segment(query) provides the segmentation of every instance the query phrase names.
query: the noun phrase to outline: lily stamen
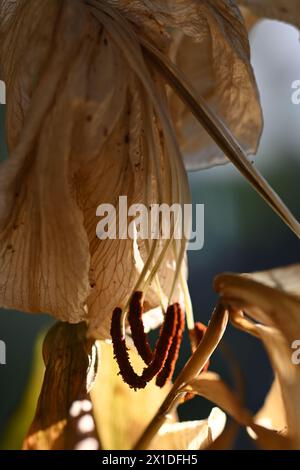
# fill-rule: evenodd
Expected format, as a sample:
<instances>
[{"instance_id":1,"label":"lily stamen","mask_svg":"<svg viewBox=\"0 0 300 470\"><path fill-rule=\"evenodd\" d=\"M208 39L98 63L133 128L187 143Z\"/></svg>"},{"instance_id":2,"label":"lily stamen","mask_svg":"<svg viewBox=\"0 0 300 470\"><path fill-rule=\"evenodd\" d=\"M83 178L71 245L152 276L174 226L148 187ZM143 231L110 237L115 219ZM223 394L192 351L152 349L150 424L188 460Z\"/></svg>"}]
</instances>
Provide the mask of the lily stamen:
<instances>
[{"instance_id":1,"label":"lily stamen","mask_svg":"<svg viewBox=\"0 0 300 470\"><path fill-rule=\"evenodd\" d=\"M130 304L128 315L128 321L130 326L132 339L137 350L139 354L148 366L151 362L153 357L153 353L152 351L145 332L142 318L143 314L143 293L139 291L133 294Z\"/></svg>"},{"instance_id":2,"label":"lily stamen","mask_svg":"<svg viewBox=\"0 0 300 470\"><path fill-rule=\"evenodd\" d=\"M118 364L120 370L120 374L125 382L132 388L136 389L145 388L147 382L144 378L135 373L135 372L131 365L125 339L122 334L121 321L122 311L120 308L116 308L113 313L112 317L111 328L110 332L111 334L113 344L114 356Z\"/></svg>"},{"instance_id":3,"label":"lily stamen","mask_svg":"<svg viewBox=\"0 0 300 470\"><path fill-rule=\"evenodd\" d=\"M144 369L142 376L148 381L152 380L162 369L168 356L174 337L176 333L177 325L177 311L180 304L173 304L168 307L165 317L165 320L161 328L158 340L157 341L154 352L153 359L148 367Z\"/></svg>"},{"instance_id":4,"label":"lily stamen","mask_svg":"<svg viewBox=\"0 0 300 470\"><path fill-rule=\"evenodd\" d=\"M184 313L179 304L178 303L177 314L177 323L176 332L164 366L157 376L156 381L156 386L162 387L170 380L171 380L173 375L178 357L183 335L185 324L185 317Z\"/></svg>"},{"instance_id":5,"label":"lily stamen","mask_svg":"<svg viewBox=\"0 0 300 470\"><path fill-rule=\"evenodd\" d=\"M125 338L122 332L122 309L116 308L113 313L111 327L111 335L113 343L114 356L119 366L120 374L125 382L132 388L137 389L144 388L148 382L157 376L157 384L160 388L172 377L177 359L184 329L184 314L178 302L169 306L166 313L164 322L161 328L159 336L155 346L154 352L152 352L146 335L144 329L142 318L143 309L142 300L143 296L142 292L135 292L131 300L128 318L134 343L140 355L148 365L143 371L141 376L136 373L131 365Z\"/></svg>"}]
</instances>

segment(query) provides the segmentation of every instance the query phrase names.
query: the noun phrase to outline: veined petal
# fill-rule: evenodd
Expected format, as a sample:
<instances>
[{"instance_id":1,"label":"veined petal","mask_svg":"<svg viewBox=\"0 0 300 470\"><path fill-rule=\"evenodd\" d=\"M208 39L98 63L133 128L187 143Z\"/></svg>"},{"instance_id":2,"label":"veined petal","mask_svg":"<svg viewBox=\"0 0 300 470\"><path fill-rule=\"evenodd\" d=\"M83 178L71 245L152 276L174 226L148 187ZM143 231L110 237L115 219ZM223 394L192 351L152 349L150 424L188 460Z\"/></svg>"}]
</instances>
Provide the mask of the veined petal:
<instances>
[{"instance_id":1,"label":"veined petal","mask_svg":"<svg viewBox=\"0 0 300 470\"><path fill-rule=\"evenodd\" d=\"M247 30L242 16L234 1L193 0L188 2L184 0L155 0L151 2L144 0L118 0L109 2L125 13L135 26L138 36L148 39L150 34L153 43L166 53L169 45L169 56L189 80L195 91L195 95L201 96L212 108L239 141L248 153L255 154L262 129L262 118L255 78L250 62L250 53ZM228 162L223 154L172 91L170 95L170 103L187 168L193 170Z\"/></svg>"},{"instance_id":2,"label":"veined petal","mask_svg":"<svg viewBox=\"0 0 300 470\"><path fill-rule=\"evenodd\" d=\"M118 203L119 196L127 196L127 208L133 204L143 203L148 210L151 204L180 202L180 187L181 183L178 179L178 168L164 136L164 129L153 103L145 92L143 80L139 80L129 66L126 54L117 47L122 36L114 37L114 26L102 15L100 10L92 10L99 21L104 20L103 42L105 51L94 56L94 68L90 79L92 83L91 90L95 89L100 71L104 85L110 84L108 89L100 86L98 102L88 97L83 102L83 112L77 129L85 129L86 135L78 140L78 153L76 159L82 162L78 175L79 202L84 214L84 223L90 242L91 261L90 278L93 290L88 299L88 307L91 332L101 338L107 337L110 326L111 314L116 305L124 307L135 288L143 288L143 284L136 286L144 269L146 269L145 278L149 276L167 242L157 241L157 246L147 271L146 267L154 241L149 240L121 239L118 234L116 239L97 240L95 236L95 228L97 224L96 209L101 203L110 204L117 208L116 214L119 218ZM165 252L163 263L157 269L157 278L149 283L145 298L147 308L155 307L171 295L170 290L177 267L176 256L173 251L173 243ZM139 44L134 42L128 45L135 61L135 54L139 54ZM157 76L158 90L153 89L154 93L161 94L164 102L163 86ZM103 64L108 62L114 64L109 74L103 71ZM100 135L104 136L102 142L93 142ZM181 300L178 289L173 292L177 299ZM87 126L84 121L87 112L90 119ZM80 142L87 142L84 146Z\"/></svg>"},{"instance_id":3,"label":"veined petal","mask_svg":"<svg viewBox=\"0 0 300 470\"><path fill-rule=\"evenodd\" d=\"M257 87L250 60L250 55L247 31L242 16L233 2L215 1L207 1L197 2L190 2L185 11L186 17L176 23L180 30L175 35L175 39L171 51L172 58L180 70L185 74L195 91L195 96L201 96L235 136L246 152L252 154L256 152L262 128L262 118ZM181 104L177 97L173 95L171 101L186 163L188 169L194 170L224 163L227 161L222 152L203 129L199 125L188 109Z\"/></svg>"},{"instance_id":4,"label":"veined petal","mask_svg":"<svg viewBox=\"0 0 300 470\"><path fill-rule=\"evenodd\" d=\"M154 243L127 238L99 240L96 235L98 205L105 203L117 207L119 196L126 196L128 205L141 202L148 208L153 203L182 204L189 201L187 178L168 114L165 84L144 60L131 23L111 9L112 17L102 12L110 4L99 2L48 1L42 2L21 0L5 27L5 46L0 50L8 91L7 132L10 157L1 167L0 237L1 241L0 305L27 311L49 313L60 319L74 322L89 319L90 334L107 339L112 312L116 305L125 306L136 286L143 288L146 281L145 305L147 309L159 306L175 296L181 302L181 290L177 279L184 253L185 241L163 240L157 240L157 248L153 250Z\"/></svg>"},{"instance_id":5,"label":"veined petal","mask_svg":"<svg viewBox=\"0 0 300 470\"><path fill-rule=\"evenodd\" d=\"M0 248L1 252L0 285L0 306L34 312L48 312L61 319L78 322L85 317L84 303L89 291L88 277L89 257L87 238L82 223L82 216L73 197L73 176L70 170L71 138L74 126L74 92L79 87L70 76L76 65L76 56L88 27L87 20L81 13L79 4L74 8L73 2L46 2L33 1L20 3L7 26L4 47L0 49L7 86L7 133L10 158L1 164L0 207ZM44 25L44 7L48 12L49 25ZM18 17L19 9L26 10L26 15ZM35 49L36 42L40 44L40 49Z\"/></svg>"}]
</instances>

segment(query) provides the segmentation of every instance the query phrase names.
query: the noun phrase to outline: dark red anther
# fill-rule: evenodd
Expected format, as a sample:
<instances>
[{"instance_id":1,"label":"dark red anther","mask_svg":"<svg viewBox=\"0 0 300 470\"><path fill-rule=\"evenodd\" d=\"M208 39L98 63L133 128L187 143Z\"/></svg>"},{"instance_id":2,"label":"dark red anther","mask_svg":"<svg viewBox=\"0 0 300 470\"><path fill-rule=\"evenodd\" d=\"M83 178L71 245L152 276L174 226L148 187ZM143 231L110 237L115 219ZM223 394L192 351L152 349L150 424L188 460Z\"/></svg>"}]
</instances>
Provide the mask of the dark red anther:
<instances>
[{"instance_id":1,"label":"dark red anther","mask_svg":"<svg viewBox=\"0 0 300 470\"><path fill-rule=\"evenodd\" d=\"M177 320L177 312L178 304L174 304L169 306L166 313L165 318L164 324L161 328L159 337L157 341L153 355L153 359L148 367L144 369L142 376L147 382L151 380L156 375L160 372L163 367L168 356L169 351L171 347L174 336L176 332Z\"/></svg>"},{"instance_id":2,"label":"dark red anther","mask_svg":"<svg viewBox=\"0 0 300 470\"><path fill-rule=\"evenodd\" d=\"M119 366L120 373L124 381L132 388L136 389L140 389L145 387L147 382L144 378L137 375L131 365L125 340L122 336L121 325L121 319L122 311L120 308L116 308L113 313L110 333L111 333L112 340L113 344L114 356Z\"/></svg>"},{"instance_id":3,"label":"dark red anther","mask_svg":"<svg viewBox=\"0 0 300 470\"><path fill-rule=\"evenodd\" d=\"M132 339L137 350L141 357L148 366L152 362L153 354L145 332L142 318L143 314L143 293L138 291L134 293L131 300L130 305L128 316L128 320L131 330Z\"/></svg>"},{"instance_id":4,"label":"dark red anther","mask_svg":"<svg viewBox=\"0 0 300 470\"><path fill-rule=\"evenodd\" d=\"M158 385L161 386L172 376L177 358L184 328L184 315L179 304L175 304L168 307L153 354L152 352L145 333L142 318L143 311L142 298L142 293L136 292L133 296L130 305L129 315L130 319L129 323L133 334L134 342L140 355L149 364L145 367L141 376L135 373L134 369L132 368L125 340L122 336L121 319L122 321L122 309L116 308L113 313L111 327L111 334L114 352L114 356L119 366L120 374L125 382L132 388L137 389L145 387L147 382L164 370L158 377Z\"/></svg>"},{"instance_id":5,"label":"dark red anther","mask_svg":"<svg viewBox=\"0 0 300 470\"><path fill-rule=\"evenodd\" d=\"M171 348L170 348L167 359L164 366L157 376L156 381L156 386L162 387L172 378L175 368L178 357L183 335L185 324L185 317L184 313L179 304L175 304L177 305L176 314L177 312L177 319L176 332L172 342Z\"/></svg>"}]
</instances>

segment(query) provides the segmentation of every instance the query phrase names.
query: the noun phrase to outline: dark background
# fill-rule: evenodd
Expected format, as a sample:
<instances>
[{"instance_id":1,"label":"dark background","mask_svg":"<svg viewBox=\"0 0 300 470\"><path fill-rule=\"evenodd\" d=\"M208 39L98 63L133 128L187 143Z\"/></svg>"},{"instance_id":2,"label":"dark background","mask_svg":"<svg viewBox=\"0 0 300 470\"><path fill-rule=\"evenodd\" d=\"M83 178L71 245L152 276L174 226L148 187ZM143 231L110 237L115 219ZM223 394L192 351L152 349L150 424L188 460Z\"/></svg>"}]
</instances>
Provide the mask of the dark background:
<instances>
[{"instance_id":1,"label":"dark background","mask_svg":"<svg viewBox=\"0 0 300 470\"><path fill-rule=\"evenodd\" d=\"M190 271L189 282L196 319L207 322L217 300L212 288L212 282L215 275L225 271L244 272L261 270L300 261L299 241L269 209L231 165L189 175L193 192L193 202L205 204L205 246L200 252L189 252L189 263ZM254 65L261 93L265 117L265 128L259 152L255 162L265 176L295 214L300 220L299 187L300 177L299 154L300 145L299 128L300 107L291 104L291 82L300 78L300 49L296 30L275 22L264 22L255 28L251 39ZM47 316L32 316L17 312L2 310L0 317L0 338L7 344L7 364L0 366L0 434L4 437L6 427L24 393L31 366L34 345L39 332L49 326L52 320ZM261 344L256 340L230 327L226 333L225 340L238 360L246 382L247 405L254 412L259 409L272 381L272 372ZM206 417L212 405L198 399L181 407L179 412L182 419L200 419ZM230 381L229 368L219 352L214 357L211 368L218 371ZM4 118L5 106L0 106L0 135L1 155L4 148ZM252 448L246 433L241 432L236 448ZM180 367L189 355L189 346L185 342Z\"/></svg>"}]
</instances>

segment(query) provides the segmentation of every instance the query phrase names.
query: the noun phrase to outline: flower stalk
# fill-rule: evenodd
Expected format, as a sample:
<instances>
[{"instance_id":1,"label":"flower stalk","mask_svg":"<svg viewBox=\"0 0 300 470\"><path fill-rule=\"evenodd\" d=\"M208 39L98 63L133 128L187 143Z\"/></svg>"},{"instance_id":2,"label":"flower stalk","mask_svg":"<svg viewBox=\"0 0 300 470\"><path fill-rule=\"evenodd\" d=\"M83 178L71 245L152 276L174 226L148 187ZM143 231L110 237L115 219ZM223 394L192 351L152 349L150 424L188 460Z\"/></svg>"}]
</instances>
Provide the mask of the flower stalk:
<instances>
[{"instance_id":1,"label":"flower stalk","mask_svg":"<svg viewBox=\"0 0 300 470\"><path fill-rule=\"evenodd\" d=\"M226 328L228 320L228 312L225 304L219 303L213 313L205 335L202 341L196 350L177 377L172 388L156 414L135 445L134 450L148 449L153 439L163 424L168 420L171 415L172 410L178 406L182 400L182 394L179 390L187 383L197 377L213 353L222 338Z\"/></svg>"}]
</instances>

